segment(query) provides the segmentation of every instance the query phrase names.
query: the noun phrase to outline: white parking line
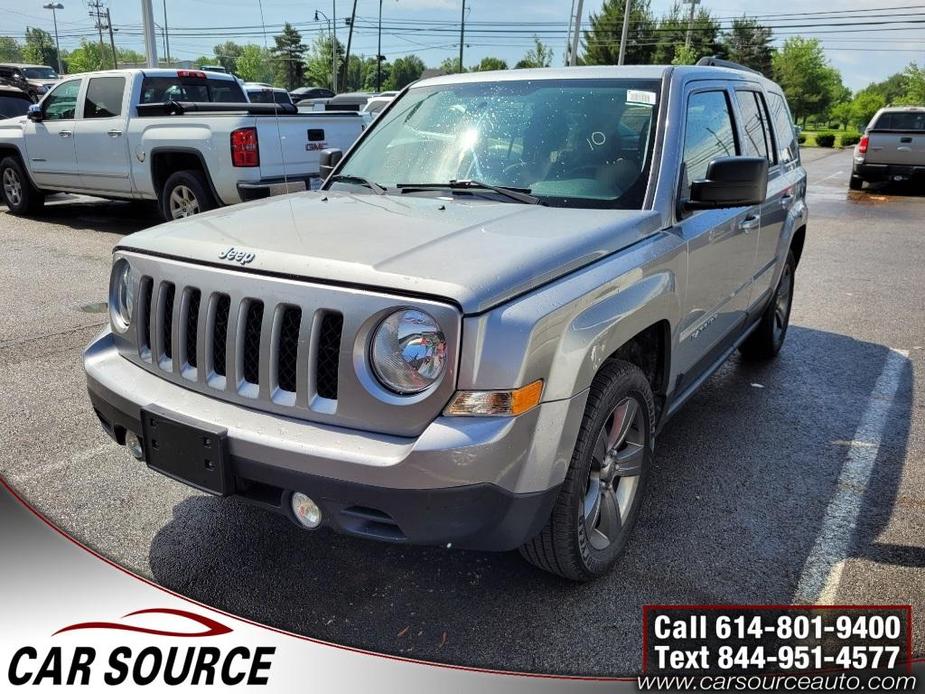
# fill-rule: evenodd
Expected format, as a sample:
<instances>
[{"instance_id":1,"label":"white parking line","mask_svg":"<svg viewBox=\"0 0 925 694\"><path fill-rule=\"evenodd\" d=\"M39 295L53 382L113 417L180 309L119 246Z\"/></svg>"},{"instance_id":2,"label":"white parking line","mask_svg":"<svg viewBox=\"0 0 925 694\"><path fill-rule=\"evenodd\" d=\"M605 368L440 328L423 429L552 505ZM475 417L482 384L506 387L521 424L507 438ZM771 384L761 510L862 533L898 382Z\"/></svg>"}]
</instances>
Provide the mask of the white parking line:
<instances>
[{"instance_id":1,"label":"white parking line","mask_svg":"<svg viewBox=\"0 0 925 694\"><path fill-rule=\"evenodd\" d=\"M816 183L820 183L835 177L843 175L844 171L838 171L834 173L822 178L815 182Z\"/></svg>"},{"instance_id":2,"label":"white parking line","mask_svg":"<svg viewBox=\"0 0 925 694\"><path fill-rule=\"evenodd\" d=\"M829 604L835 600L844 564L851 547L851 541L865 492L870 479L894 396L899 388L902 371L908 360L908 351L892 349L888 353L883 369L870 396L850 446L847 457L839 477L835 493L827 508L819 535L805 563L794 598L794 603L815 604Z\"/></svg>"}]
</instances>

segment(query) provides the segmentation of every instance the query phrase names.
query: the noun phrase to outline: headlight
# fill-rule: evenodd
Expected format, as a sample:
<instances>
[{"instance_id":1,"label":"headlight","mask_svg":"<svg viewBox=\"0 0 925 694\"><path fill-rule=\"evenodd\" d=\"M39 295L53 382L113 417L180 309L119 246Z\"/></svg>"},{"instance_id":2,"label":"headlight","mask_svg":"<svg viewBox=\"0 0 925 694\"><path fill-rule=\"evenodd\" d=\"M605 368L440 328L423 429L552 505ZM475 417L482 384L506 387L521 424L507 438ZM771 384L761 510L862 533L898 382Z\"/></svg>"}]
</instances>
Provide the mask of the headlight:
<instances>
[{"instance_id":1,"label":"headlight","mask_svg":"<svg viewBox=\"0 0 925 694\"><path fill-rule=\"evenodd\" d=\"M412 394L424 391L442 377L446 364L446 341L440 326L433 317L422 311L410 309L405 309L392 314L380 323L372 338L371 363L374 373L383 386L398 394Z\"/></svg>"},{"instance_id":2,"label":"headlight","mask_svg":"<svg viewBox=\"0 0 925 694\"><path fill-rule=\"evenodd\" d=\"M121 332L126 330L130 326L134 301L134 287L131 275L131 267L125 259L119 259L113 266L111 278L109 303L111 319L114 327Z\"/></svg>"}]
</instances>

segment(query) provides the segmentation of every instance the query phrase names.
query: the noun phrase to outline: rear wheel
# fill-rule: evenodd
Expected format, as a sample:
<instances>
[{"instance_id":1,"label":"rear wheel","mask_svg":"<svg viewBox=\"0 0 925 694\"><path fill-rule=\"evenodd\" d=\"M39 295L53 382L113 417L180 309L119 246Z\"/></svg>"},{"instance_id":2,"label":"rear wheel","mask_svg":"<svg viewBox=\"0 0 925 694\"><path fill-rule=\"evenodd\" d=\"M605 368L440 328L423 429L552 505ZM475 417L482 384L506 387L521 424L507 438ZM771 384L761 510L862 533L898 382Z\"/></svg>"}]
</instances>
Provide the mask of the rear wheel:
<instances>
[{"instance_id":1,"label":"rear wheel","mask_svg":"<svg viewBox=\"0 0 925 694\"><path fill-rule=\"evenodd\" d=\"M774 295L758 325L739 348L742 355L748 359L761 360L773 358L781 350L788 328L794 287L795 259L792 252L788 252L787 259Z\"/></svg>"},{"instance_id":2,"label":"rear wheel","mask_svg":"<svg viewBox=\"0 0 925 694\"><path fill-rule=\"evenodd\" d=\"M18 215L27 215L37 213L44 204L44 193L33 186L20 161L14 157L6 157L0 163L0 188L4 200L12 213Z\"/></svg>"},{"instance_id":3,"label":"rear wheel","mask_svg":"<svg viewBox=\"0 0 925 694\"><path fill-rule=\"evenodd\" d=\"M864 181L858 176L852 174L849 181L849 189L857 191L862 190Z\"/></svg>"},{"instance_id":4,"label":"rear wheel","mask_svg":"<svg viewBox=\"0 0 925 694\"><path fill-rule=\"evenodd\" d=\"M540 534L520 547L521 554L530 562L542 569L575 581L586 581L607 573L617 561L637 518L652 461L654 411L654 397L645 375L635 365L621 361L612 361L604 365L592 384L584 417L568 471L547 525Z\"/></svg>"},{"instance_id":5,"label":"rear wheel","mask_svg":"<svg viewBox=\"0 0 925 694\"><path fill-rule=\"evenodd\" d=\"M216 204L203 174L196 170L184 170L173 173L167 180L162 190L160 202L162 216L168 221L184 218L215 208Z\"/></svg>"}]
</instances>

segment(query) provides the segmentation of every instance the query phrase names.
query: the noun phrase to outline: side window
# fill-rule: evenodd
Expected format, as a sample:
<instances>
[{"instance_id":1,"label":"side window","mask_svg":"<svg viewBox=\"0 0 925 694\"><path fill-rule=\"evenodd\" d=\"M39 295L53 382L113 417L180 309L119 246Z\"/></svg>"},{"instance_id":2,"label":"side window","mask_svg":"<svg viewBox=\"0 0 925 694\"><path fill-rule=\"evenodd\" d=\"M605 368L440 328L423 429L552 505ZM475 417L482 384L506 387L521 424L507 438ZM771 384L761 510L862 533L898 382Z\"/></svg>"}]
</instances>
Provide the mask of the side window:
<instances>
[{"instance_id":1,"label":"side window","mask_svg":"<svg viewBox=\"0 0 925 694\"><path fill-rule=\"evenodd\" d=\"M775 92L769 92L769 106L776 136L779 160L782 164L792 161L797 157L798 147L789 109L783 97Z\"/></svg>"},{"instance_id":2,"label":"side window","mask_svg":"<svg viewBox=\"0 0 925 694\"><path fill-rule=\"evenodd\" d=\"M767 158L771 164L776 162L766 110L760 93L748 90L740 90L736 95L743 118L743 126L745 133L745 145L744 150L746 155Z\"/></svg>"},{"instance_id":3,"label":"side window","mask_svg":"<svg viewBox=\"0 0 925 694\"><path fill-rule=\"evenodd\" d=\"M688 182L705 178L709 162L719 157L738 155L738 150L728 98L724 90L698 92L691 95L688 99L683 160L686 166Z\"/></svg>"},{"instance_id":4,"label":"side window","mask_svg":"<svg viewBox=\"0 0 925 694\"><path fill-rule=\"evenodd\" d=\"M123 96L125 85L125 78L121 77L90 78L84 104L83 118L109 118L121 115Z\"/></svg>"},{"instance_id":5,"label":"side window","mask_svg":"<svg viewBox=\"0 0 925 694\"><path fill-rule=\"evenodd\" d=\"M61 83L45 96L42 102L42 107L45 120L69 120L75 118L78 94L80 90L81 80L77 79Z\"/></svg>"}]
</instances>

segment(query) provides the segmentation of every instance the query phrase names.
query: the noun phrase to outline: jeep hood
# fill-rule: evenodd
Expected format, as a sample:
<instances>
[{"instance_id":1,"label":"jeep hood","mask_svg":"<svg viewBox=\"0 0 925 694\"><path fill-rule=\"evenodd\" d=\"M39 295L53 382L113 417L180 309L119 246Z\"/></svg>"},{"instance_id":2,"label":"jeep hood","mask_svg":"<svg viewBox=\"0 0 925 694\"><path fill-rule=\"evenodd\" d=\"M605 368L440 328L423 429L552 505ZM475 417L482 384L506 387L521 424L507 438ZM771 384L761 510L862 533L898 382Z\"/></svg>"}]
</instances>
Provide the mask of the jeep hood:
<instances>
[{"instance_id":1,"label":"jeep hood","mask_svg":"<svg viewBox=\"0 0 925 694\"><path fill-rule=\"evenodd\" d=\"M295 194L229 207L151 228L124 238L118 248L255 271L446 298L458 304L465 313L477 313L628 246L659 229L660 214L650 211L608 210L558 208L493 201L473 196L438 197L409 194L402 196L324 192ZM230 246L254 255L248 264L219 258Z\"/></svg>"}]
</instances>

